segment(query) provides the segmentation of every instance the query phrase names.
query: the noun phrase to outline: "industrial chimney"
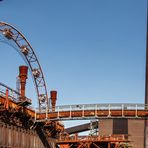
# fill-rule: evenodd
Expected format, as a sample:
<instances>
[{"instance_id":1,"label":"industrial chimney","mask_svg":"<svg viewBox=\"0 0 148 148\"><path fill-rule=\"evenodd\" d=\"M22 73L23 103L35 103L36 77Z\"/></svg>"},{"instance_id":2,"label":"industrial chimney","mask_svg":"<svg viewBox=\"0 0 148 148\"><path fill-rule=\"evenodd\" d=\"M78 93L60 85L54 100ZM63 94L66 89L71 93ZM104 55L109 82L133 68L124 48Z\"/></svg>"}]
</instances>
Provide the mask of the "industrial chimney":
<instances>
[{"instance_id":1,"label":"industrial chimney","mask_svg":"<svg viewBox=\"0 0 148 148\"><path fill-rule=\"evenodd\" d=\"M55 111L56 102L57 98L57 91L53 90L51 91L50 92L50 100L51 98L52 111Z\"/></svg>"},{"instance_id":2,"label":"industrial chimney","mask_svg":"<svg viewBox=\"0 0 148 148\"><path fill-rule=\"evenodd\" d=\"M24 66L20 66L19 68L19 72L20 84L20 92L21 96L20 99L21 101L25 100L25 90L26 82L28 71L28 67L23 65Z\"/></svg>"}]
</instances>

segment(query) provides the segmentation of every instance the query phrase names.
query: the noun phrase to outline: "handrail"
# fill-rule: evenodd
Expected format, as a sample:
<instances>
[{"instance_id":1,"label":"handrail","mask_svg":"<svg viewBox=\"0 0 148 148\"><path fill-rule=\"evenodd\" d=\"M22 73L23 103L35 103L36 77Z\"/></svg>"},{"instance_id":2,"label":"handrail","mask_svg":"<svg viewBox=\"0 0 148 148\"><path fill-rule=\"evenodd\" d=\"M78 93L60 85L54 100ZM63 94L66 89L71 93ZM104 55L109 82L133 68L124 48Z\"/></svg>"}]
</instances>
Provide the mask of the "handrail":
<instances>
[{"instance_id":1,"label":"handrail","mask_svg":"<svg viewBox=\"0 0 148 148\"><path fill-rule=\"evenodd\" d=\"M10 90L15 93L19 95L20 95L20 93L13 89L1 82L0 81L0 86L1 86L8 89L9 90Z\"/></svg>"},{"instance_id":2,"label":"handrail","mask_svg":"<svg viewBox=\"0 0 148 148\"><path fill-rule=\"evenodd\" d=\"M85 136L87 135L83 136L78 136L74 135L70 136L69 135L65 136L61 135L60 136L58 140L59 144L61 142L66 142L66 141L70 142L79 141L77 140L82 141L89 141L87 140L92 141L129 141L128 139L129 135L127 134L116 134L118 135L112 134L114 135L97 135Z\"/></svg>"},{"instance_id":3,"label":"handrail","mask_svg":"<svg viewBox=\"0 0 148 148\"><path fill-rule=\"evenodd\" d=\"M50 120L56 121L65 120L84 120L95 119L114 118L129 118L133 119L137 118L141 119L148 118L148 105L142 104L130 104L132 103L126 104L121 104L117 103L119 104L88 104L70 105L56 106L56 107L54 112L47 111L46 109L41 112L37 109L35 111L35 120L36 122L40 122Z\"/></svg>"},{"instance_id":4,"label":"handrail","mask_svg":"<svg viewBox=\"0 0 148 148\"><path fill-rule=\"evenodd\" d=\"M6 92L6 89L10 90L9 91L9 99L10 97L13 101L18 102L19 101L19 97L22 95L20 93L6 85L0 82L0 96L5 96ZM26 100L31 103L31 99L30 99L26 97Z\"/></svg>"},{"instance_id":5,"label":"handrail","mask_svg":"<svg viewBox=\"0 0 148 148\"><path fill-rule=\"evenodd\" d=\"M42 109L42 110L30 108L32 109L28 111L32 116L35 120L37 122L39 122L47 120L53 120L57 121L64 120L86 119L90 119L109 118L148 118L148 104L142 104L124 103L113 103L109 104L84 104L66 105L56 106L54 112L50 110L47 110L47 108ZM16 91L2 83L0 83L0 96L4 98L5 98L7 88L9 91L9 98L16 103L20 103L20 93ZM29 99L27 98L25 99L29 101Z\"/></svg>"},{"instance_id":6,"label":"handrail","mask_svg":"<svg viewBox=\"0 0 148 148\"><path fill-rule=\"evenodd\" d=\"M141 104L125 103L110 103L108 104L84 104L70 105L66 105L56 106L55 109L54 113L55 112L71 111L81 111L86 110L84 111L91 110L125 110L123 111L128 110L144 110L148 109L148 104ZM37 113L46 113L46 109L45 109L41 111L39 111L38 107L36 110Z\"/></svg>"}]
</instances>

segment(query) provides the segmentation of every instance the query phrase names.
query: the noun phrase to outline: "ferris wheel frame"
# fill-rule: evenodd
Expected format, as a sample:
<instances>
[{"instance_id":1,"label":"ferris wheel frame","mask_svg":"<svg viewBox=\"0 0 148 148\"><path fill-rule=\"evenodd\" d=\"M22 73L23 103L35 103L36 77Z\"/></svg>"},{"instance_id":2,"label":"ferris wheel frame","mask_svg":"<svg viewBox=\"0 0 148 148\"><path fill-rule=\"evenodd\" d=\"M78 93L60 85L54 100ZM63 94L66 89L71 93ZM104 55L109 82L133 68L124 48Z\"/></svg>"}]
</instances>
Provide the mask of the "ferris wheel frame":
<instances>
[{"instance_id":1,"label":"ferris wheel frame","mask_svg":"<svg viewBox=\"0 0 148 148\"><path fill-rule=\"evenodd\" d=\"M0 34L8 41L6 42L12 41L14 42L17 48L17 51L24 57L25 61L27 64L30 70L33 77L34 82L37 94L38 103L39 107L39 110L42 110L49 109L50 105L49 104L49 100L46 85L45 80L41 66L34 51L29 42L21 32L19 31L13 26L7 23L3 22L0 21Z\"/></svg>"}]
</instances>

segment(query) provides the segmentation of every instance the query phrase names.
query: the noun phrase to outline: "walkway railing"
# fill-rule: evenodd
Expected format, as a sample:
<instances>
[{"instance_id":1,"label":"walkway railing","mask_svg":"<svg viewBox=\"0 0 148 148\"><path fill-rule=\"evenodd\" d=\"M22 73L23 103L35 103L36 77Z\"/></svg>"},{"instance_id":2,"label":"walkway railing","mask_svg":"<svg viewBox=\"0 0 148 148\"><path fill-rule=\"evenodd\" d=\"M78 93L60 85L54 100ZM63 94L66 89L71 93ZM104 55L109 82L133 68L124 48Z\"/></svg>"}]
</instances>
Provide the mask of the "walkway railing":
<instances>
[{"instance_id":1,"label":"walkway railing","mask_svg":"<svg viewBox=\"0 0 148 148\"><path fill-rule=\"evenodd\" d=\"M6 95L6 90L10 91L9 92L9 98L15 102L16 102L16 103L20 101L19 99L20 99L21 94L15 90L0 82L0 96L5 97ZM27 101L31 103L31 99L26 98Z\"/></svg>"},{"instance_id":2,"label":"walkway railing","mask_svg":"<svg viewBox=\"0 0 148 148\"><path fill-rule=\"evenodd\" d=\"M66 105L56 106L55 109L54 113L55 112L71 111L81 111L86 110L84 111L89 110L143 110L148 109L148 105L143 104L139 104L125 103L121 104L117 103L112 104L113 103L109 104L84 104L70 105ZM36 109L36 112L39 113L46 113L46 109L41 111L38 110L40 109ZM51 111L49 110L49 112L53 112Z\"/></svg>"},{"instance_id":3,"label":"walkway railing","mask_svg":"<svg viewBox=\"0 0 148 148\"><path fill-rule=\"evenodd\" d=\"M55 107L55 111L53 111L49 109L44 109L40 110L38 109L34 110L34 109L29 107L31 110L28 111L35 120L37 122L39 122L49 120L55 120L57 121L62 120L66 120L91 119L110 118L148 118L148 105L142 104L135 104L129 103L121 104L117 103L119 104L85 104L67 105L57 106ZM6 95L6 90L9 90L9 98L17 104L20 102L20 93L10 88L2 83L0 83L0 95L1 97L5 97ZM31 99L25 98L29 101Z\"/></svg>"},{"instance_id":4,"label":"walkway railing","mask_svg":"<svg viewBox=\"0 0 148 148\"><path fill-rule=\"evenodd\" d=\"M55 110L54 112L46 110L46 109L41 112L37 109L35 113L35 117L36 121L47 120L62 120L87 119L109 118L137 118L148 117L148 105L142 104L79 104L75 105L70 105L56 106Z\"/></svg>"},{"instance_id":5,"label":"walkway railing","mask_svg":"<svg viewBox=\"0 0 148 148\"><path fill-rule=\"evenodd\" d=\"M114 135L116 134L112 135L104 135L100 136L102 135L98 135L94 136L96 135L83 136L79 136L76 134L71 136L67 135L67 136L61 134L59 137L58 142L65 142L63 141L67 142L65 141L69 142L84 141L128 141L128 139L129 135L125 134L120 134Z\"/></svg>"}]
</instances>

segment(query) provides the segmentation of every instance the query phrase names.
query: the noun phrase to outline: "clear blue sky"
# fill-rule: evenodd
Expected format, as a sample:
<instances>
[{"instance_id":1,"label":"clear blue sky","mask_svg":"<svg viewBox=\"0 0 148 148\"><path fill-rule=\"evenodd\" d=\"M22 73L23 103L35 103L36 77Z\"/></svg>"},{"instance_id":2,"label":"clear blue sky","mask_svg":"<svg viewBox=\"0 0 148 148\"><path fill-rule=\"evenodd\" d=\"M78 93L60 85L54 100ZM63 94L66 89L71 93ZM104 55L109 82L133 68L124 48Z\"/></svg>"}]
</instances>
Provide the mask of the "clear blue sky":
<instances>
[{"instance_id":1,"label":"clear blue sky","mask_svg":"<svg viewBox=\"0 0 148 148\"><path fill-rule=\"evenodd\" d=\"M58 105L63 104L74 104L109 103L144 103L145 67L146 39L146 0L39 0L5 0L0 3L0 20L11 24L24 34L35 51L42 67L47 85L48 92L52 89L56 89L58 92ZM3 43L0 43L1 56L0 61L1 72L0 74L1 82L5 83L11 87L16 88L16 76L18 72L17 66L24 64L24 63L21 57L13 48L8 46ZM27 96L31 97L35 105L37 101L31 76L29 77L27 87Z\"/></svg>"}]
</instances>

